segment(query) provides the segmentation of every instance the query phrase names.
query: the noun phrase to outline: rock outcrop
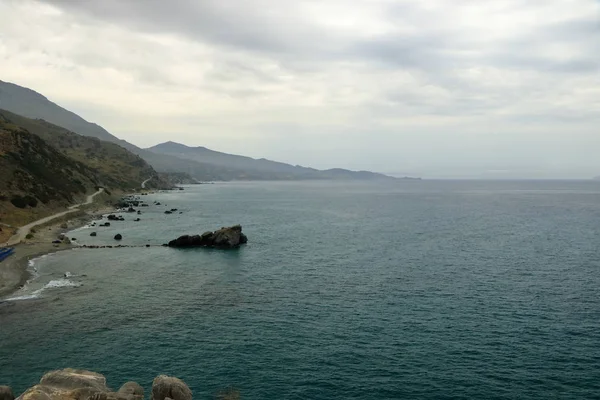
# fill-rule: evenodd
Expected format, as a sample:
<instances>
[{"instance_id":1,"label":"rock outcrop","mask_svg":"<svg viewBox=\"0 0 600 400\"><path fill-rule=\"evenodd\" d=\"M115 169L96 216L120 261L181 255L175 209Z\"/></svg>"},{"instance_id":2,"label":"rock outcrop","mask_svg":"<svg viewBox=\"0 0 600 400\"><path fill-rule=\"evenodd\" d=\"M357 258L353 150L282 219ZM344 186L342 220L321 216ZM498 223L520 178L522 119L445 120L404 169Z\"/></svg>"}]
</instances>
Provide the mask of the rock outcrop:
<instances>
[{"instance_id":1,"label":"rock outcrop","mask_svg":"<svg viewBox=\"0 0 600 400\"><path fill-rule=\"evenodd\" d=\"M14 395L11 388L7 386L0 386L0 400L14 400Z\"/></svg>"},{"instance_id":2,"label":"rock outcrop","mask_svg":"<svg viewBox=\"0 0 600 400\"><path fill-rule=\"evenodd\" d=\"M121 386L117 393L122 397L124 397L130 400L143 400L144 396L144 391L142 387L136 382L128 382Z\"/></svg>"},{"instance_id":3,"label":"rock outcrop","mask_svg":"<svg viewBox=\"0 0 600 400\"><path fill-rule=\"evenodd\" d=\"M160 375L154 379L152 387L152 395L151 400L164 400L168 398L175 400L192 400L192 393L188 386L181 380L177 378L164 375Z\"/></svg>"},{"instance_id":4,"label":"rock outcrop","mask_svg":"<svg viewBox=\"0 0 600 400\"><path fill-rule=\"evenodd\" d=\"M242 233L242 228L239 224L234 226L225 228L225 227L213 232L206 232L201 235L185 235L173 240L168 243L169 247L183 248L188 247L202 247L226 249L236 248L243 244L247 243L247 239L246 235Z\"/></svg>"},{"instance_id":5,"label":"rock outcrop","mask_svg":"<svg viewBox=\"0 0 600 400\"><path fill-rule=\"evenodd\" d=\"M51 371L45 374L38 384L25 391L16 400L144 400L144 390L137 382L126 382L116 393L107 386L106 378L100 374L85 370L68 369ZM192 393L189 387L180 379L164 375L160 375L153 380L151 400L192 400ZM13 393L9 386L0 386L0 400L15 400Z\"/></svg>"},{"instance_id":6,"label":"rock outcrop","mask_svg":"<svg viewBox=\"0 0 600 400\"><path fill-rule=\"evenodd\" d=\"M77 400L99 400L101 395L110 393L110 389L106 386L106 378L102 375L94 372L83 370L65 369L50 372L44 375L38 384L29 389L17 398L17 400L66 400L70 399Z\"/></svg>"}]
</instances>

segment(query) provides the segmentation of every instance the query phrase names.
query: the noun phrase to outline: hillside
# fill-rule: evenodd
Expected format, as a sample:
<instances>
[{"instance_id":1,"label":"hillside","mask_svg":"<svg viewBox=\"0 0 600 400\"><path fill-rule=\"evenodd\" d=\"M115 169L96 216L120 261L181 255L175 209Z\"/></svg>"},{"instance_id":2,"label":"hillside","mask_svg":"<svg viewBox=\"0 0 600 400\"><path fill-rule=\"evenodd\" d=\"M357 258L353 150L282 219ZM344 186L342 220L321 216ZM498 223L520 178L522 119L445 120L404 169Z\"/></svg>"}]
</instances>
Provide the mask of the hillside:
<instances>
[{"instance_id":1,"label":"hillside","mask_svg":"<svg viewBox=\"0 0 600 400\"><path fill-rule=\"evenodd\" d=\"M108 188L127 190L139 187L141 182L153 176L158 176L157 172L140 157L113 143L106 142L96 138L82 136L65 129L42 120L34 120L0 109L0 121L0 126L8 123L22 128L38 136L56 149L76 161L83 163L93 171L100 184ZM164 187L169 185L163 181L155 183L155 187L159 186Z\"/></svg>"},{"instance_id":2,"label":"hillside","mask_svg":"<svg viewBox=\"0 0 600 400\"><path fill-rule=\"evenodd\" d=\"M111 134L99 125L87 121L76 114L63 108L52 102L43 95L32 90L18 85L0 80L0 108L25 117L35 119L42 119L52 124L59 126L83 136L98 138L105 141L114 143L141 157L159 172L184 172L192 174L198 180L231 180L232 172L189 160L181 159L172 156L154 153L140 148Z\"/></svg>"},{"instance_id":3,"label":"hillside","mask_svg":"<svg viewBox=\"0 0 600 400\"><path fill-rule=\"evenodd\" d=\"M254 179L292 180L303 179L363 180L395 179L385 175L366 171L353 171L341 169L320 170L263 159L256 159L244 156L235 155L219 152L202 147L190 147L170 141L146 149L152 152L159 154L167 155L211 165L224 169L234 176L233 179L247 180Z\"/></svg>"},{"instance_id":4,"label":"hillside","mask_svg":"<svg viewBox=\"0 0 600 400\"><path fill-rule=\"evenodd\" d=\"M0 220L7 224L17 224L32 217L46 214L50 209L64 207L83 197L86 193L94 191L99 182L94 170L81 162L74 160L48 144L38 136L33 134L18 126L10 123L0 114Z\"/></svg>"}]
</instances>

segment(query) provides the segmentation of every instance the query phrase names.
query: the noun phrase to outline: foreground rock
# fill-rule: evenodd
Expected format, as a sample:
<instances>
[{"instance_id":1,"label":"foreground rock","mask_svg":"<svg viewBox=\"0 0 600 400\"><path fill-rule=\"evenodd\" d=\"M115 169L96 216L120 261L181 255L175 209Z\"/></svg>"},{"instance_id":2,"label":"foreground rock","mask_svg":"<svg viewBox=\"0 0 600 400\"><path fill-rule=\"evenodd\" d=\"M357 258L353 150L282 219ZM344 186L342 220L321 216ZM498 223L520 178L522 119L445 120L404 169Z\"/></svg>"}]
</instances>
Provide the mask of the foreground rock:
<instances>
[{"instance_id":1,"label":"foreground rock","mask_svg":"<svg viewBox=\"0 0 600 400\"><path fill-rule=\"evenodd\" d=\"M94 372L83 370L65 369L50 372L44 375L38 384L24 392L17 400L144 400L144 389L137 382L127 382L115 393L107 386L106 379L103 375ZM175 400L192 400L192 392L184 382L177 378L161 375L154 379L152 390L152 400L164 400L168 398ZM13 400L12 390L8 387L0 386L0 400Z\"/></svg>"},{"instance_id":2,"label":"foreground rock","mask_svg":"<svg viewBox=\"0 0 600 400\"><path fill-rule=\"evenodd\" d=\"M152 387L152 395L151 400L164 400L167 398L174 400L192 400L192 393L188 386L180 379L163 375L160 375L154 379Z\"/></svg>"},{"instance_id":3,"label":"foreground rock","mask_svg":"<svg viewBox=\"0 0 600 400\"><path fill-rule=\"evenodd\" d=\"M47 373L41 379L39 384L29 389L18 398L18 400L61 400L65 399L90 400L97 395L109 393L110 391L106 384L106 380L104 376L90 371L70 369L65 369Z\"/></svg>"},{"instance_id":4,"label":"foreground rock","mask_svg":"<svg viewBox=\"0 0 600 400\"><path fill-rule=\"evenodd\" d=\"M168 243L169 247L183 248L188 247L202 247L226 249L236 248L243 244L247 243L247 237L242 232L242 228L239 224L234 226L220 229L214 232L206 232L201 235L185 235L173 240Z\"/></svg>"},{"instance_id":5,"label":"foreground rock","mask_svg":"<svg viewBox=\"0 0 600 400\"><path fill-rule=\"evenodd\" d=\"M7 386L0 386L0 400L14 400L14 396L11 388Z\"/></svg>"}]
</instances>

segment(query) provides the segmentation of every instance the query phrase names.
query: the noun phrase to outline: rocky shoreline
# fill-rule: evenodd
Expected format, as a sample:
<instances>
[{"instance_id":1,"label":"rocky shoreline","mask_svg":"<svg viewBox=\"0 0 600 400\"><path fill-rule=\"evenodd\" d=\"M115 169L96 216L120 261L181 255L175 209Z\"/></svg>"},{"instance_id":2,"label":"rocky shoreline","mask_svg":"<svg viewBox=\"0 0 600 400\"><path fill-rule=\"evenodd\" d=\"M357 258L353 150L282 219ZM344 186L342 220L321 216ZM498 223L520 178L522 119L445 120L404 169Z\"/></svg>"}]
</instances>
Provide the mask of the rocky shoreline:
<instances>
[{"instance_id":1,"label":"rocky shoreline","mask_svg":"<svg viewBox=\"0 0 600 400\"><path fill-rule=\"evenodd\" d=\"M56 222L52 225L37 228L34 237L16 245L14 255L0 263L0 304L6 298L24 286L31 277L27 267L29 261L43 255L76 248L97 249L162 246L176 248L200 247L218 249L235 249L247 243L248 239L242 231L242 227L238 225L222 228L213 232L206 232L200 235L184 235L163 244L127 245L117 243L124 238L119 232L114 236L115 244L91 245L79 245L71 243L74 238L69 238L65 233L67 229L71 231L88 224L92 227L110 226L110 222L117 223L125 220L122 214L132 214L137 217L142 214L141 210L133 207L142 207L163 206L158 200L152 203L142 200L146 193L123 196L119 199L113 207L105 208L71 219L66 222ZM177 211L177 209L170 209L170 213ZM95 230L89 236L96 236ZM139 217L133 221L140 221Z\"/></svg>"},{"instance_id":2,"label":"rocky shoreline","mask_svg":"<svg viewBox=\"0 0 600 400\"><path fill-rule=\"evenodd\" d=\"M68 368L49 372L42 377L39 383L28 389L16 398L10 386L0 386L0 400L140 400L144 400L145 396L143 387L136 382L128 382L124 384L116 391L110 389L104 376L98 373L85 370L80 370ZM153 381L149 400L193 400L192 392L186 383L177 378L159 374ZM237 392L231 391L216 395L220 400L235 400L240 398Z\"/></svg>"}]
</instances>

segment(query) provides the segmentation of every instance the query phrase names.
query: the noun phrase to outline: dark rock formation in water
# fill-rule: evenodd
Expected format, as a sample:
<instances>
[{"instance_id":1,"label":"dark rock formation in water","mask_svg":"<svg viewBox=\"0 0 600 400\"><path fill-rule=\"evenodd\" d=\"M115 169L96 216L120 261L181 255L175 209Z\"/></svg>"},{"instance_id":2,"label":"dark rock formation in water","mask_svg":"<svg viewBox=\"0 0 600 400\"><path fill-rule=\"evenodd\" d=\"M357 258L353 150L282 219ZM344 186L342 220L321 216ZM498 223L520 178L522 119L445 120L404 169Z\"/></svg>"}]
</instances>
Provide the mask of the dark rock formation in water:
<instances>
[{"instance_id":1,"label":"dark rock formation in water","mask_svg":"<svg viewBox=\"0 0 600 400\"><path fill-rule=\"evenodd\" d=\"M0 386L0 400L14 400L14 396L11 388L7 386Z\"/></svg>"},{"instance_id":2,"label":"dark rock formation in water","mask_svg":"<svg viewBox=\"0 0 600 400\"><path fill-rule=\"evenodd\" d=\"M236 248L243 244L247 243L247 237L242 232L242 228L239 224L234 226L220 229L214 232L206 232L201 235L185 235L169 242L167 246L172 247L182 248L189 247L204 247L225 249Z\"/></svg>"},{"instance_id":3,"label":"dark rock formation in water","mask_svg":"<svg viewBox=\"0 0 600 400\"><path fill-rule=\"evenodd\" d=\"M115 240L122 240L122 235L120 234L116 234L114 237Z\"/></svg>"},{"instance_id":4,"label":"dark rock formation in water","mask_svg":"<svg viewBox=\"0 0 600 400\"><path fill-rule=\"evenodd\" d=\"M90 236L94 237L98 235L97 234L96 232L92 232L91 231Z\"/></svg>"},{"instance_id":5,"label":"dark rock formation in water","mask_svg":"<svg viewBox=\"0 0 600 400\"><path fill-rule=\"evenodd\" d=\"M115 393L108 388L105 376L94 372L83 370L65 369L50 372L44 375L38 384L32 387L19 396L16 400L144 400L144 389L137 382L127 382ZM192 400L192 392L184 382L177 378L161 375L153 381L151 400L164 400L168 398L175 400ZM15 400L10 387L0 386L0 400Z\"/></svg>"}]
</instances>

